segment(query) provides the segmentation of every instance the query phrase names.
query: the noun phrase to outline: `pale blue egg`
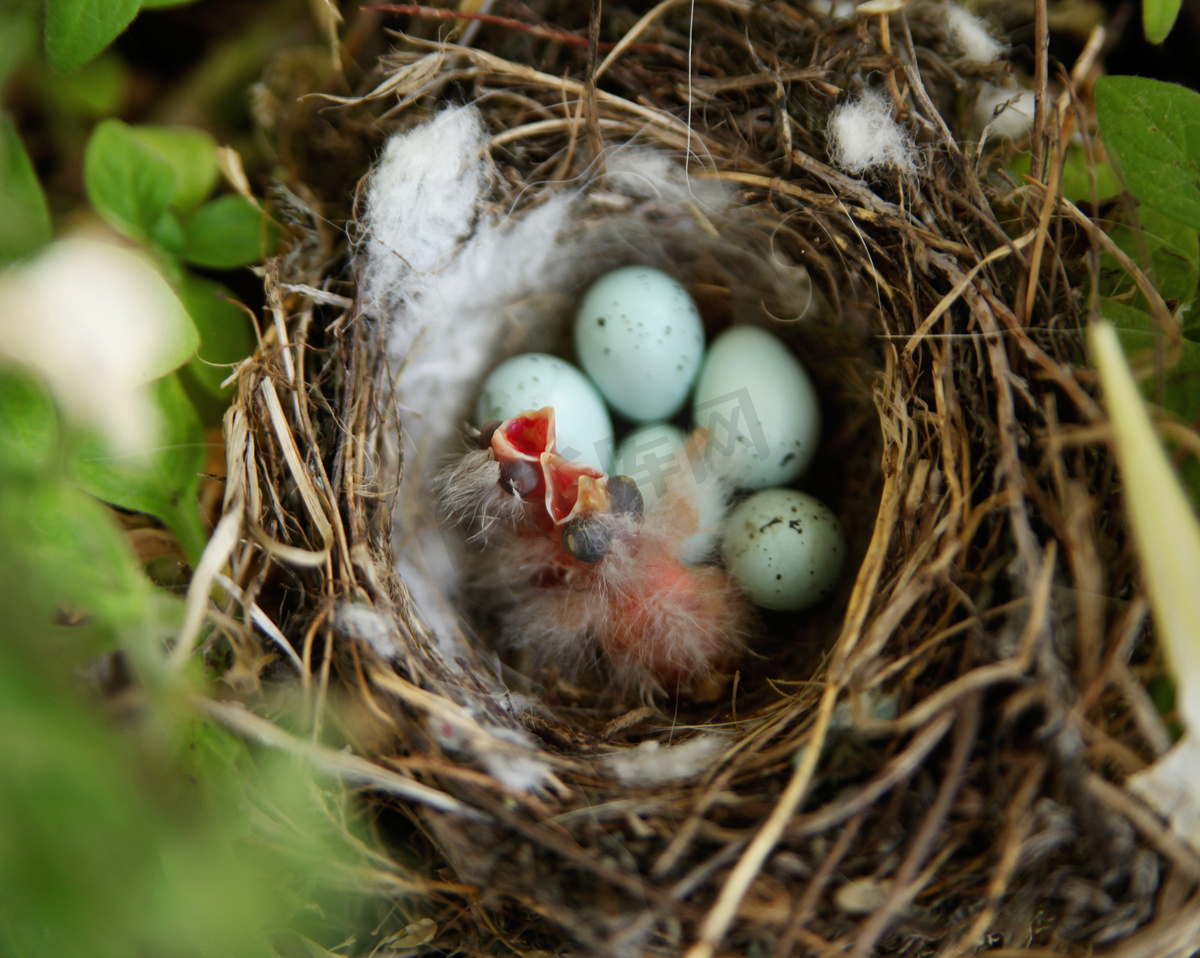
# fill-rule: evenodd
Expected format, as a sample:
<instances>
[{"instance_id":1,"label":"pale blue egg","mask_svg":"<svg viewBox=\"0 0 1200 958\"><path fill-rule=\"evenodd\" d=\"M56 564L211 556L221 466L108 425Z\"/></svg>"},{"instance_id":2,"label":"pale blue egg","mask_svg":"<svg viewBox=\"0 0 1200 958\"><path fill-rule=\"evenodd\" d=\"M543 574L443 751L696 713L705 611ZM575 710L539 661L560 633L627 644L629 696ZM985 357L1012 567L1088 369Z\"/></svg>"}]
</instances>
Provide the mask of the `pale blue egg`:
<instances>
[{"instance_id":1,"label":"pale blue egg","mask_svg":"<svg viewBox=\"0 0 1200 958\"><path fill-rule=\"evenodd\" d=\"M587 290L580 304L575 322L575 342L580 364L615 410L637 423L670 418L684 405L703 360L704 330L696 305L681 283L660 270L641 266L626 266L604 275Z\"/></svg>"},{"instance_id":2,"label":"pale blue egg","mask_svg":"<svg viewBox=\"0 0 1200 958\"><path fill-rule=\"evenodd\" d=\"M761 607L781 611L798 610L809 606L829 595L840 577L846 550L844 536L834 512L814 497L796 490L773 488L757 492L734 508L726 519L722 539L722 555L726 568L749 598Z\"/></svg>"},{"instance_id":3,"label":"pale blue egg","mask_svg":"<svg viewBox=\"0 0 1200 958\"><path fill-rule=\"evenodd\" d=\"M777 337L760 328L742 324L720 334L710 346L698 378L692 400L693 426L708 431L705 461L713 470L742 488L759 489L787 484L803 473L816 451L820 430L820 411L817 392L806 370Z\"/></svg>"},{"instance_id":4,"label":"pale blue egg","mask_svg":"<svg viewBox=\"0 0 1200 958\"><path fill-rule=\"evenodd\" d=\"M593 384L575 366L555 356L541 353L528 353L514 356L494 368L484 381L476 404L475 421L478 427L491 420L504 420L523 412L551 405L555 411L557 450L564 458L586 462L607 472L611 470L614 439L612 423L604 401Z\"/></svg>"},{"instance_id":5,"label":"pale blue egg","mask_svg":"<svg viewBox=\"0 0 1200 958\"><path fill-rule=\"evenodd\" d=\"M636 482L648 508L666 492L668 478L686 467L682 455L685 449L686 437L682 430L670 423L660 421L641 426L629 433L617 447L614 468L617 473L628 476Z\"/></svg>"}]
</instances>

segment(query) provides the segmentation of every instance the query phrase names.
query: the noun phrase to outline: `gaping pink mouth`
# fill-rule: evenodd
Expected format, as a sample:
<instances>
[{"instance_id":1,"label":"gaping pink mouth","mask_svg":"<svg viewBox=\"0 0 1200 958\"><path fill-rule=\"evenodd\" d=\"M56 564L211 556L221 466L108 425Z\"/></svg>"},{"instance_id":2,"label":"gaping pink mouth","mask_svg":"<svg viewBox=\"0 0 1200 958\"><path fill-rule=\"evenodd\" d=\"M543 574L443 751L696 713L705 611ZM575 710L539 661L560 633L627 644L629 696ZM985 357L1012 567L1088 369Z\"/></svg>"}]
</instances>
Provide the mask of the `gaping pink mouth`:
<instances>
[{"instance_id":1,"label":"gaping pink mouth","mask_svg":"<svg viewBox=\"0 0 1200 958\"><path fill-rule=\"evenodd\" d=\"M492 450L497 460L502 463L518 459L537 462L543 453L552 453L556 451L554 408L547 406L535 411L526 411L503 422L494 430L491 443Z\"/></svg>"},{"instance_id":2,"label":"gaping pink mouth","mask_svg":"<svg viewBox=\"0 0 1200 958\"><path fill-rule=\"evenodd\" d=\"M608 505L605 490L606 473L588 464L564 459L556 453L555 419L553 408L547 406L535 411L526 411L503 422L495 428L491 441L492 452L507 477L520 472L523 482L510 488L528 502L544 502L545 514L536 519L548 519L551 527L559 527L577 515L604 509ZM536 467L537 473L525 466L526 462Z\"/></svg>"},{"instance_id":3,"label":"gaping pink mouth","mask_svg":"<svg viewBox=\"0 0 1200 958\"><path fill-rule=\"evenodd\" d=\"M607 505L607 495L604 489L605 473L598 469L585 463L566 460L554 453L544 453L541 457L542 470L546 485L545 503L547 512L554 524L560 526L577 515L604 509Z\"/></svg>"}]
</instances>

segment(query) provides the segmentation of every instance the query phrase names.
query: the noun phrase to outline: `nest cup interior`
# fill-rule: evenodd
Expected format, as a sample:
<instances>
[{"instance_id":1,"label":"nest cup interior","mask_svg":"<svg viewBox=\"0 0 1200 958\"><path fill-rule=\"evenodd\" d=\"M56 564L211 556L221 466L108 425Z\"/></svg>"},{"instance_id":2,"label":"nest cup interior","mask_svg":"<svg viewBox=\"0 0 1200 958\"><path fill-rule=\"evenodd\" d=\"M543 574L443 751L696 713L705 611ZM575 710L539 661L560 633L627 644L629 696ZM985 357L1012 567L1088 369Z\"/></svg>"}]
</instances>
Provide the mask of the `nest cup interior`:
<instances>
[{"instance_id":1,"label":"nest cup interior","mask_svg":"<svg viewBox=\"0 0 1200 958\"><path fill-rule=\"evenodd\" d=\"M871 336L852 335L838 313L836 295L822 290L825 274L814 277L804 263L815 244L765 204L702 210L696 202L665 202L613 194L599 177L584 194L605 190L605 205L620 204L619 212L595 211L573 222L560 241L576 266L564 291L535 291L517 301L497 305L494 315L500 334L488 363L492 366L522 352L547 352L576 363L572 332L577 305L587 287L611 270L626 265L654 266L681 282L696 301L708 343L732 325L751 323L771 331L797 356L816 384L821 404L821 439L812 464L789 486L812 494L832 508L846 533L849 555L836 593L804 611L783 613L758 610L739 669L736 710L752 709L775 695L770 689L811 678L836 639L850 586L869 539L878 503L880 436L871 383L878 363ZM499 677L509 688L538 696L545 705L597 706L594 716L573 706L565 713L586 725L636 703L628 693L614 692L604 659L597 661L582 684L561 681L552 667L547 674L530 675L505 655ZM464 623L468 640L490 648L496 626L467 590ZM731 695L696 707L685 693L669 709L692 720L729 711ZM465 533L446 521L440 532L457 540L451 550L458 555L486 552L486 547L464 541ZM439 461L461 453L462 438L455 436L434 453ZM634 425L614 413L615 440L619 442ZM474 404L477 386L456 402L466 417ZM408 494L421 498L438 494L427 488L409 488ZM674 422L690 431L686 406ZM540 187L550 194L563 185L550 183ZM748 493L734 493L734 503Z\"/></svg>"}]
</instances>

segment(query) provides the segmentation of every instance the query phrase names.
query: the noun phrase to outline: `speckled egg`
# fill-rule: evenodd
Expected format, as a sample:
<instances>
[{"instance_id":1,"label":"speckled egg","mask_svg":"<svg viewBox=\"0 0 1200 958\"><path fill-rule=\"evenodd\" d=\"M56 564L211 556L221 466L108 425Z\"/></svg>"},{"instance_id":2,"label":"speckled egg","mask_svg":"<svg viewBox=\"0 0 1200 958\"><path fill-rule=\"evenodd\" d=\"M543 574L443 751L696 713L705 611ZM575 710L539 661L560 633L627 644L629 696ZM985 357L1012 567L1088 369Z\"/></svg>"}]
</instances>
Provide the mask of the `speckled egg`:
<instances>
[{"instance_id":1,"label":"speckled egg","mask_svg":"<svg viewBox=\"0 0 1200 958\"><path fill-rule=\"evenodd\" d=\"M732 327L716 338L710 346L696 384L692 405L694 427L709 430L706 460L714 470L742 488L759 489L790 483L806 469L817 447L820 430L820 410L816 390L805 368L777 337L759 327L745 325Z\"/></svg>"},{"instance_id":2,"label":"speckled egg","mask_svg":"<svg viewBox=\"0 0 1200 958\"><path fill-rule=\"evenodd\" d=\"M702 362L705 336L699 313L687 290L675 279L658 269L629 265L604 275L587 290L580 304L575 321L575 345L580 364L615 410L633 421L644 422L671 417L684 405Z\"/></svg>"},{"instance_id":3,"label":"speckled egg","mask_svg":"<svg viewBox=\"0 0 1200 958\"><path fill-rule=\"evenodd\" d=\"M612 422L603 400L593 384L573 365L555 356L541 353L528 353L514 356L494 368L484 381L476 404L475 421L478 427L491 420L503 420L522 412L547 406L554 407L558 453L565 458L586 462L606 471L611 471L614 442Z\"/></svg>"},{"instance_id":4,"label":"speckled egg","mask_svg":"<svg viewBox=\"0 0 1200 958\"><path fill-rule=\"evenodd\" d=\"M788 611L806 608L829 595L840 577L846 550L844 537L836 516L828 507L810 495L791 489L772 488L756 492L732 510L725 521L722 539L722 553L726 568L751 600L764 608L780 611Z\"/></svg>"},{"instance_id":5,"label":"speckled egg","mask_svg":"<svg viewBox=\"0 0 1200 958\"><path fill-rule=\"evenodd\" d=\"M685 448L686 437L682 430L670 423L658 421L644 425L634 430L625 437L617 447L614 466L616 472L630 477L636 482L646 505L650 506L664 494L668 477L684 467L679 457Z\"/></svg>"}]
</instances>

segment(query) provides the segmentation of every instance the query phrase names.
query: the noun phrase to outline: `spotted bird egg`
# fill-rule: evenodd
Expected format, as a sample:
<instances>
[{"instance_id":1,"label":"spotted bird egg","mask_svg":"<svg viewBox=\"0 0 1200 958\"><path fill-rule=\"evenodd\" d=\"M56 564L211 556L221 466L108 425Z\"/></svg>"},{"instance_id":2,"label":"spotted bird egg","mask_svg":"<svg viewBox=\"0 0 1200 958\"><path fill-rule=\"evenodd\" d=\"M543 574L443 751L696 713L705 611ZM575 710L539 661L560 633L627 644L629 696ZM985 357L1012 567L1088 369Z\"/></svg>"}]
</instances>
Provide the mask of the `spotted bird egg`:
<instances>
[{"instance_id":1,"label":"spotted bird egg","mask_svg":"<svg viewBox=\"0 0 1200 958\"><path fill-rule=\"evenodd\" d=\"M804 472L816 451L820 429L820 413L817 392L806 370L780 340L764 329L742 324L724 331L710 346L698 378L692 400L693 426L708 430L705 460L718 473L742 488L760 489L787 484Z\"/></svg>"},{"instance_id":2,"label":"spotted bird egg","mask_svg":"<svg viewBox=\"0 0 1200 958\"><path fill-rule=\"evenodd\" d=\"M841 573L845 550L844 536L834 513L825 505L810 495L791 489L772 488L755 493L735 507L726 518L722 539L722 554L726 568L749 598L764 608L780 611L803 609L826 597L833 589Z\"/></svg>"},{"instance_id":3,"label":"spotted bird egg","mask_svg":"<svg viewBox=\"0 0 1200 958\"><path fill-rule=\"evenodd\" d=\"M575 345L580 364L615 410L632 420L642 422L671 418L683 405L699 370L704 350L704 330L696 305L680 283L661 270L642 266L626 266L604 275L587 290L580 304L575 321Z\"/></svg>"},{"instance_id":4,"label":"spotted bird egg","mask_svg":"<svg viewBox=\"0 0 1200 958\"><path fill-rule=\"evenodd\" d=\"M614 441L612 423L602 398L595 387L579 369L558 357L541 353L528 353L514 356L495 367L484 381L476 404L475 419L477 427L491 420L504 420L525 411L552 405L555 411L556 449L562 457L589 463L607 472L611 470Z\"/></svg>"},{"instance_id":5,"label":"spotted bird egg","mask_svg":"<svg viewBox=\"0 0 1200 958\"><path fill-rule=\"evenodd\" d=\"M618 445L615 460L615 471L634 479L648 508L666 493L668 477L684 468L683 456L687 439L682 430L670 423L658 421L643 425L630 432Z\"/></svg>"}]
</instances>

